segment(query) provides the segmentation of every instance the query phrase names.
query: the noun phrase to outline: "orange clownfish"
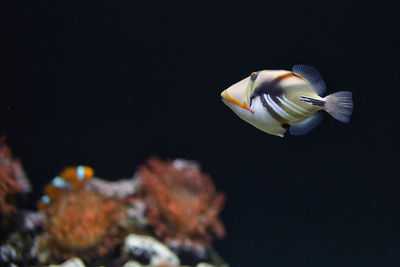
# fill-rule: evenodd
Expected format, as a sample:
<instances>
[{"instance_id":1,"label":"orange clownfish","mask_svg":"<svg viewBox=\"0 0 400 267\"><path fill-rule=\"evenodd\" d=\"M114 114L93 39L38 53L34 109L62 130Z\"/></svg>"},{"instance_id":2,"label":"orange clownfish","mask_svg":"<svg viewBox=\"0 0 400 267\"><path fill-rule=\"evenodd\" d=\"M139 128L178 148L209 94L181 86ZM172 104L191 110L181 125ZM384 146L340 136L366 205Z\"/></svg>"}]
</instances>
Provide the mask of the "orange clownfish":
<instances>
[{"instance_id":1,"label":"orange clownfish","mask_svg":"<svg viewBox=\"0 0 400 267\"><path fill-rule=\"evenodd\" d=\"M53 178L49 184L47 184L44 190L45 195L42 196L38 204L39 210L43 210L53 202L62 192L83 186L84 182L94 176L94 172L92 168L88 166L83 166L82 165L75 167L67 167L63 169L59 175Z\"/></svg>"}]
</instances>

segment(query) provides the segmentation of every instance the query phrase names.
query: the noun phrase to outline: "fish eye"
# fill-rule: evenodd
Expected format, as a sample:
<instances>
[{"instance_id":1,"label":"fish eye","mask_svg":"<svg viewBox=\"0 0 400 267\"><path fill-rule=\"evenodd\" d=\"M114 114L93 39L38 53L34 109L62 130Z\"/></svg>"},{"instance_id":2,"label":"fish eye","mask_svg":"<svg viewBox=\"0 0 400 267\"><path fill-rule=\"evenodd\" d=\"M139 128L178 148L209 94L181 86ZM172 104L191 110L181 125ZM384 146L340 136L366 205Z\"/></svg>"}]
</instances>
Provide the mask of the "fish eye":
<instances>
[{"instance_id":1,"label":"fish eye","mask_svg":"<svg viewBox=\"0 0 400 267\"><path fill-rule=\"evenodd\" d=\"M258 73L256 72L252 72L250 75L250 77L251 81L255 81L258 75Z\"/></svg>"}]
</instances>

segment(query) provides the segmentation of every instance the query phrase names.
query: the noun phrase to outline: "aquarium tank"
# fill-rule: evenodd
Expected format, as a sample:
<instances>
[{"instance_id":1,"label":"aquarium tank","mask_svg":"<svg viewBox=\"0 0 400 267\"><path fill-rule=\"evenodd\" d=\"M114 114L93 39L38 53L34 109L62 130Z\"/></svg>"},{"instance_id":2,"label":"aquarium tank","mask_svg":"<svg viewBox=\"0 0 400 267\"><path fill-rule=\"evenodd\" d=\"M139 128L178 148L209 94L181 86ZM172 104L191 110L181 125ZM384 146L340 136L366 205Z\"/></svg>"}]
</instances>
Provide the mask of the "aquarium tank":
<instances>
[{"instance_id":1,"label":"aquarium tank","mask_svg":"<svg viewBox=\"0 0 400 267\"><path fill-rule=\"evenodd\" d=\"M399 90L397 26L397 10L395 1L367 1L173 1L33 1L10 1L2 7L1 48L2 75L0 108L0 266L127 267L229 267L400 267L400 237L397 110Z\"/></svg>"}]
</instances>

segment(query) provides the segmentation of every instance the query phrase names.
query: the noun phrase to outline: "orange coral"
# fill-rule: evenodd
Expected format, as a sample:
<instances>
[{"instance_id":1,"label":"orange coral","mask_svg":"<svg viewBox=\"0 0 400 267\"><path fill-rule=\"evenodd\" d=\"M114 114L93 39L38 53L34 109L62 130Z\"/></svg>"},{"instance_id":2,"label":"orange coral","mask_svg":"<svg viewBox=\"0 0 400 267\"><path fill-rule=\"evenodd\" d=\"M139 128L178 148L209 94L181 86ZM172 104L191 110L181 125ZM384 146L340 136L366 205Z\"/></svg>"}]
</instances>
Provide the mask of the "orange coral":
<instances>
[{"instance_id":1,"label":"orange coral","mask_svg":"<svg viewBox=\"0 0 400 267\"><path fill-rule=\"evenodd\" d=\"M215 187L210 176L203 173L195 166L186 163L179 166L171 161L164 162L156 158L152 158L143 166L139 170L146 194L146 198L150 201L150 205L147 217L150 223L155 229L156 236L162 239L170 245L177 242L182 245L192 244L193 245L209 246L212 239L212 233L221 239L225 234L225 230L223 225L218 218L219 213L223 207L225 200L224 194L216 192Z\"/></svg>"},{"instance_id":2,"label":"orange coral","mask_svg":"<svg viewBox=\"0 0 400 267\"><path fill-rule=\"evenodd\" d=\"M47 219L45 225L45 230L49 235L46 241L47 247L50 248L52 256L59 259L67 259L73 257L80 257L86 260L96 257L104 255L121 242L123 235L123 231L119 223L123 213L120 202L111 198L103 196L94 192L87 192L82 187L74 190L64 192L58 197L56 202L52 203L45 211Z\"/></svg>"},{"instance_id":3,"label":"orange coral","mask_svg":"<svg viewBox=\"0 0 400 267\"><path fill-rule=\"evenodd\" d=\"M12 203L12 198L17 194L22 192L23 188L22 184L18 182L17 177L22 171L22 168L17 160L12 157L11 150L7 145L5 141L5 137L1 137L0 140L0 214L6 214L16 209Z\"/></svg>"}]
</instances>

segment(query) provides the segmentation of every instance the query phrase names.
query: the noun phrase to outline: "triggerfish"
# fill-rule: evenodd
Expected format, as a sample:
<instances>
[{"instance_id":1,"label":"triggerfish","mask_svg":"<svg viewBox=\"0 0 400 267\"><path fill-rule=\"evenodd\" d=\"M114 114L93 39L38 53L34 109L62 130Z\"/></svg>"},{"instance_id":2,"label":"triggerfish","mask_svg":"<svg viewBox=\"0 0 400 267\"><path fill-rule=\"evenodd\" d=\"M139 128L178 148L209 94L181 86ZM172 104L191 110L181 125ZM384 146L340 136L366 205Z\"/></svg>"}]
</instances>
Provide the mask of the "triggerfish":
<instances>
[{"instance_id":1,"label":"triggerfish","mask_svg":"<svg viewBox=\"0 0 400 267\"><path fill-rule=\"evenodd\" d=\"M283 70L265 70L254 72L248 77L234 84L221 93L222 101L238 115L242 119L259 129L267 133L278 136L283 137L287 129L293 135L302 135L307 133L317 126L322 118L319 111L324 110L336 119L342 122L349 122L353 108L352 93L348 91L341 91L322 97L325 92L326 88L325 82L319 72L313 67L305 65L295 65L291 71Z\"/></svg>"}]
</instances>

